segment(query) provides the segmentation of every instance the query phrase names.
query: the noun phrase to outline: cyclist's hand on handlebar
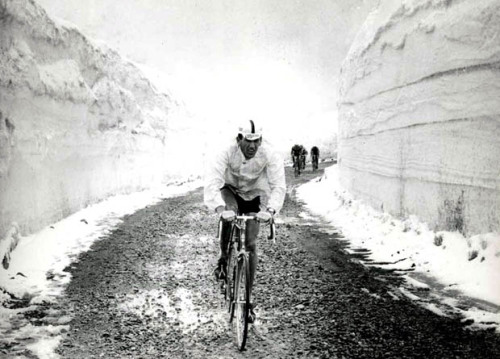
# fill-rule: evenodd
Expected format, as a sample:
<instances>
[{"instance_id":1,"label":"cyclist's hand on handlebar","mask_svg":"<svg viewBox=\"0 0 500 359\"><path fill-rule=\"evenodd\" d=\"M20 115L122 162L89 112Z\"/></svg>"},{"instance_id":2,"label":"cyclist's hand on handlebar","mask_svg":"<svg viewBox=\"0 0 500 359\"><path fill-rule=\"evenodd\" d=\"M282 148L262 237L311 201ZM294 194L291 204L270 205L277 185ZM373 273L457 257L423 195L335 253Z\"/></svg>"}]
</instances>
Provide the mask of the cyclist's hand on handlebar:
<instances>
[{"instance_id":1,"label":"cyclist's hand on handlebar","mask_svg":"<svg viewBox=\"0 0 500 359\"><path fill-rule=\"evenodd\" d=\"M270 221L272 217L272 214L267 211L261 211L257 213L255 217L258 222L262 222L266 223Z\"/></svg>"},{"instance_id":2,"label":"cyclist's hand on handlebar","mask_svg":"<svg viewBox=\"0 0 500 359\"><path fill-rule=\"evenodd\" d=\"M223 210L221 214L221 218L225 221L231 221L235 219L236 215L236 213L234 211L230 210Z\"/></svg>"}]
</instances>

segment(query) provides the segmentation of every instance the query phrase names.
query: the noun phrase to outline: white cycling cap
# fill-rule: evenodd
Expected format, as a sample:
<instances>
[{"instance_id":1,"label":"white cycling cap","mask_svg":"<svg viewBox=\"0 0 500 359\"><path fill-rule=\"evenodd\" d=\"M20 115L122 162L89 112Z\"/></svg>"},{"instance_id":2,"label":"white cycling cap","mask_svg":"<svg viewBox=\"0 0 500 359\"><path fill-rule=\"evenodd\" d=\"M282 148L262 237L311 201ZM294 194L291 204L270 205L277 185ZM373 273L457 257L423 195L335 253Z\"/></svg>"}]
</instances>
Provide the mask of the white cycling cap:
<instances>
[{"instance_id":1,"label":"white cycling cap","mask_svg":"<svg viewBox=\"0 0 500 359\"><path fill-rule=\"evenodd\" d=\"M240 134L246 139L250 141L254 141L260 139L262 136L262 128L257 128L255 125L253 120L248 120L243 123L242 126L240 126L238 130L238 134Z\"/></svg>"}]
</instances>

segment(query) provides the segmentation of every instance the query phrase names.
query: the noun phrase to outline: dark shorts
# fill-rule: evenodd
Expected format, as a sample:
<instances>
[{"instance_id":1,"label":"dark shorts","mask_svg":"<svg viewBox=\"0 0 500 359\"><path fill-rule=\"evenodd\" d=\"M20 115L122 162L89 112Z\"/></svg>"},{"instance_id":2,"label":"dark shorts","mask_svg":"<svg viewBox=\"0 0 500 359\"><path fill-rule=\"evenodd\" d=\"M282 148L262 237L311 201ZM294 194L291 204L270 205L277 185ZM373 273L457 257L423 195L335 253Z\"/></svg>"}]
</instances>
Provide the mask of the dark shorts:
<instances>
[{"instance_id":1,"label":"dark shorts","mask_svg":"<svg viewBox=\"0 0 500 359\"><path fill-rule=\"evenodd\" d=\"M253 199L248 201L244 199L236 193L235 189L231 186L226 184L221 189L221 193L222 197L226 204L226 209L234 210L237 214L242 215L240 214L256 213L260 211L260 196L258 196Z\"/></svg>"}]
</instances>

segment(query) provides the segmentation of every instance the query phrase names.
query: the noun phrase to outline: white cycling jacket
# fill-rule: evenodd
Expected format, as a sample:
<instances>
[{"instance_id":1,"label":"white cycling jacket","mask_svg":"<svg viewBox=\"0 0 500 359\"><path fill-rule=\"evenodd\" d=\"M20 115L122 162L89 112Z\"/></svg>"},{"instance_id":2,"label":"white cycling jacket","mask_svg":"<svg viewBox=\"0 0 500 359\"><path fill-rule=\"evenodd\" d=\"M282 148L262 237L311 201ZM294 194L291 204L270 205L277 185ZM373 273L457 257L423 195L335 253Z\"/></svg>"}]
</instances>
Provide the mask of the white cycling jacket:
<instances>
[{"instance_id":1,"label":"white cycling jacket","mask_svg":"<svg viewBox=\"0 0 500 359\"><path fill-rule=\"evenodd\" d=\"M278 212L282 207L286 191L285 177L283 160L280 155L264 142L259 148L255 156L251 159L247 160L236 143L220 153L215 157L215 161L208 166L205 176L204 201L209 208L213 210L219 206L225 205L221 195L220 190L226 183L235 188L237 193L245 200L251 200L258 196L261 196L261 205L263 209L270 207Z\"/></svg>"}]
</instances>

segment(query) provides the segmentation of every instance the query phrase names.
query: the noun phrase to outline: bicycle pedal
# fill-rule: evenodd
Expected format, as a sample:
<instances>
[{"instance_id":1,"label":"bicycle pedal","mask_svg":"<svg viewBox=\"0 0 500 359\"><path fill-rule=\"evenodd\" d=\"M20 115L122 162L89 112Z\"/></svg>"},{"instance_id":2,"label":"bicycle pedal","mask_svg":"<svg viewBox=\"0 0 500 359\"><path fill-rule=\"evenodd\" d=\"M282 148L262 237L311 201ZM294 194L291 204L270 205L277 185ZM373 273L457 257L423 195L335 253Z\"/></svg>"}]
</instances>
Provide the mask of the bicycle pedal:
<instances>
[{"instance_id":1,"label":"bicycle pedal","mask_svg":"<svg viewBox=\"0 0 500 359\"><path fill-rule=\"evenodd\" d=\"M226 277L224 271L219 271L219 268L216 268L212 273L212 274L215 278L216 281L224 281Z\"/></svg>"}]
</instances>

